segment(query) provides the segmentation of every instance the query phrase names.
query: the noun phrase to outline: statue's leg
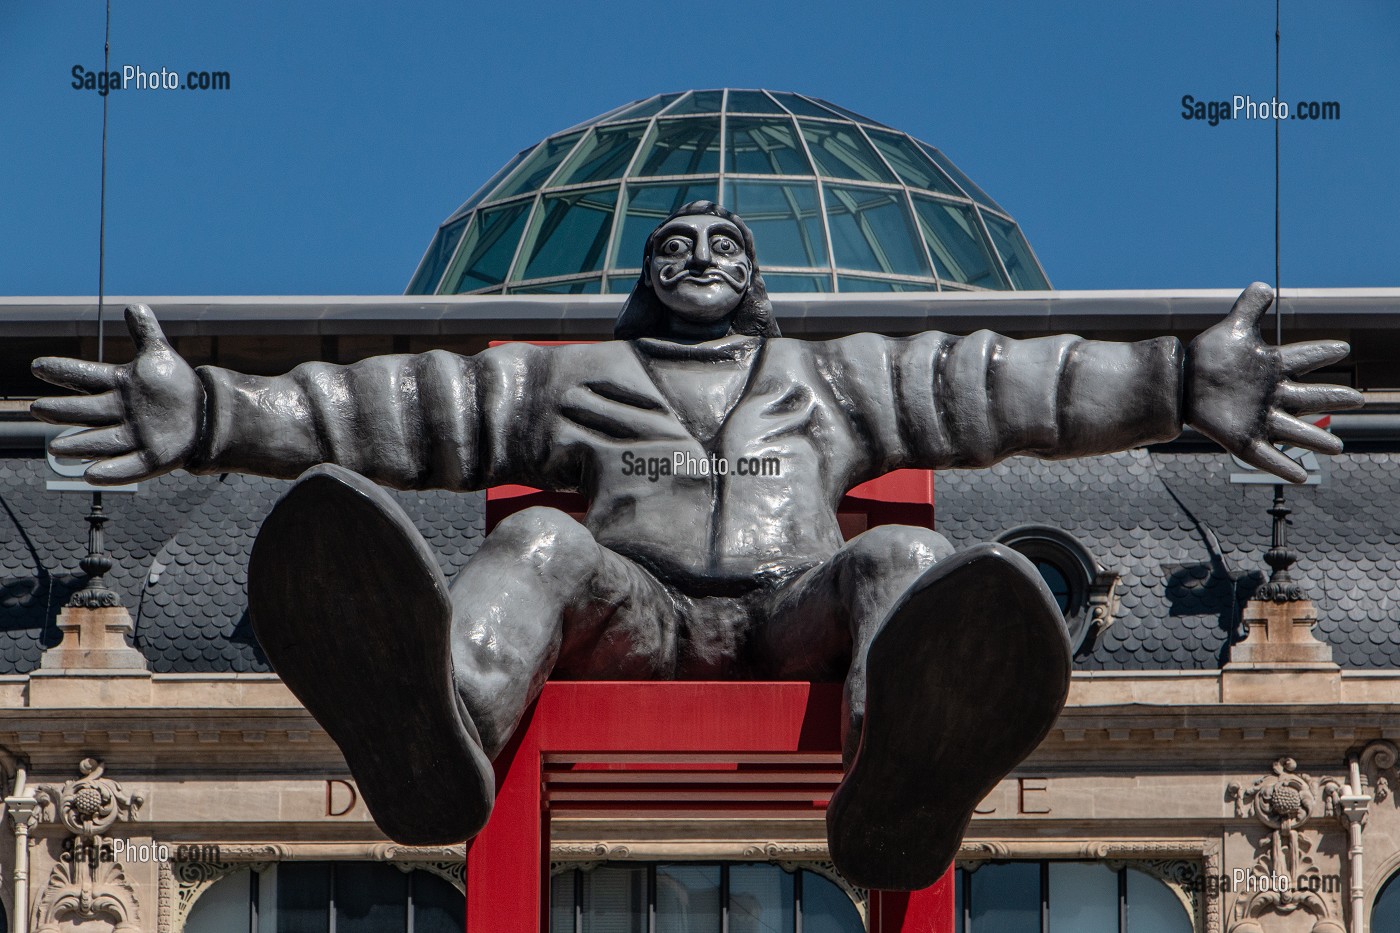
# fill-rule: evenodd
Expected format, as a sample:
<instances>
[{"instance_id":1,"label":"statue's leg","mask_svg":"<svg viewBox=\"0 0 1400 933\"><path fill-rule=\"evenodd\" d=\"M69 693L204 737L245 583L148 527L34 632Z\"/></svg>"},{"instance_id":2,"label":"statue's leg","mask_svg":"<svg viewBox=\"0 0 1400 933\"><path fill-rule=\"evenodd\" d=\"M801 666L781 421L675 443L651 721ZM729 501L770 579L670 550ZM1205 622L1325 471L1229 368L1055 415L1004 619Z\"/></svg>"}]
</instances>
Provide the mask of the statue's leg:
<instances>
[{"instance_id":1,"label":"statue's leg","mask_svg":"<svg viewBox=\"0 0 1400 933\"><path fill-rule=\"evenodd\" d=\"M942 535L923 527L889 525L876 527L852 539L824 563L813 568L785 587L774 603L760 635L761 666L767 675L781 679L845 680L846 720L843 724L844 756L848 764L858 745L865 704L867 647L890 611L918 579L938 561L954 554L954 548Z\"/></svg>"},{"instance_id":2,"label":"statue's leg","mask_svg":"<svg viewBox=\"0 0 1400 933\"><path fill-rule=\"evenodd\" d=\"M583 526L554 510L530 509L508 518L496 528L449 589L426 543L392 496L355 473L330 466L309 470L277 504L259 532L249 568L249 606L254 629L275 670L339 745L375 822L396 841L415 844L455 843L479 833L493 807L495 786L490 759L507 739L559 656L594 676L663 676L674 666L675 618L670 598L649 574L597 544Z\"/></svg>"},{"instance_id":3,"label":"statue's leg","mask_svg":"<svg viewBox=\"0 0 1400 933\"><path fill-rule=\"evenodd\" d=\"M597 543L589 531L568 515L553 509L535 507L517 513L500 522L450 586L454 617L451 640L455 684L479 729L484 748L492 758L506 744L524 712L551 674L563 678L622 679L664 679L674 677L678 623L675 601L648 571Z\"/></svg>"},{"instance_id":4,"label":"statue's leg","mask_svg":"<svg viewBox=\"0 0 1400 933\"><path fill-rule=\"evenodd\" d=\"M1063 618L1038 572L1026 558L1001 545L981 545L950 556L945 542L925 530L885 526L854 539L826 563L795 581L779 598L773 618L779 631L800 629L801 622L830 624L842 619L819 613L824 591L827 603L846 607L852 659L846 690L855 743L847 742L847 774L828 807L828 840L835 865L854 883L875 889L918 889L933 883L951 863L976 804L1040 743L1058 715L1069 689L1070 651ZM922 571L909 576L921 543L935 554ZM892 599L879 577L903 584Z\"/></svg>"}]
</instances>

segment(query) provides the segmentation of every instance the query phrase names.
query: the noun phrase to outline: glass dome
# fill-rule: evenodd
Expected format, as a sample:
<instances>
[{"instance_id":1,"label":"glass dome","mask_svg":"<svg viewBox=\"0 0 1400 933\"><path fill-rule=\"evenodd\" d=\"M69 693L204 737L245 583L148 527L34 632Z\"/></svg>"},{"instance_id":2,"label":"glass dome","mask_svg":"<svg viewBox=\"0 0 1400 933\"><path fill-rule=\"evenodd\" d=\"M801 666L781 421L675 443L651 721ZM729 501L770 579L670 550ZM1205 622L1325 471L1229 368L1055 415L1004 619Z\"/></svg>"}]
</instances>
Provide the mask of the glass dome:
<instances>
[{"instance_id":1,"label":"glass dome","mask_svg":"<svg viewBox=\"0 0 1400 933\"><path fill-rule=\"evenodd\" d=\"M771 292L848 292L1050 288L1041 267L1012 217L935 148L834 104L792 93L726 89L663 94L632 103L558 133L519 153L442 224L408 287L408 294L627 293L637 280L646 235L675 208L695 199L715 200L741 215L754 231L760 267Z\"/></svg>"}]
</instances>

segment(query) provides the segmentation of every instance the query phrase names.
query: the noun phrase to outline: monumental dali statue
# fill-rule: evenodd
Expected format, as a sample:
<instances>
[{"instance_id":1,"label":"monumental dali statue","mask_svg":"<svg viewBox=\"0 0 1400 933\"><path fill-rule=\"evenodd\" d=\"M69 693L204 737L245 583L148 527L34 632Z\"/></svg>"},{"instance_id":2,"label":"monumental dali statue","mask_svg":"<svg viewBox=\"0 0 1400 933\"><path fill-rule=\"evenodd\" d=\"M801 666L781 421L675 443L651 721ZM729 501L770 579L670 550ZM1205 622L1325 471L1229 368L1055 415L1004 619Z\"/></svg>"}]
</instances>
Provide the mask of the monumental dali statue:
<instances>
[{"instance_id":1,"label":"monumental dali statue","mask_svg":"<svg viewBox=\"0 0 1400 933\"><path fill-rule=\"evenodd\" d=\"M271 379L187 364L168 344L149 308L126 311L137 356L125 366L49 357L33 364L41 379L87 394L39 399L32 411L46 421L92 427L53 442L54 454L93 459L85 474L94 484L120 484L180 469L203 474L241 472L297 480L262 525L249 566L249 609L257 635L276 671L337 742L377 823L393 839L412 844L459 842L482 830L496 793L491 765L547 679L800 679L845 681L845 776L827 811L832 860L853 883L886 890L926 887L948 867L977 802L1043 739L1066 700L1071 656L1064 620L1033 564L1007 547L988 543L959 552L930 528L885 525L843 541L835 510L847 489L898 468L982 468L1011 455L1075 458L1169 440L1187 423L1242 459L1294 482L1305 477L1275 442L1335 454L1341 443L1296 416L1361 404L1353 389L1290 381L1349 352L1340 341L1267 346L1257 330L1273 292L1252 284L1225 318L1185 347L1170 337L1125 344L1059 336L1015 341L984 330L962 338L932 331L900 339L865 333L822 342L781 338L762 279L751 233L739 217L711 202L693 202L666 219L647 239L642 275L618 316L614 341L551 347L509 343L468 357L444 351L377 357L347 366L311 362ZM531 508L502 520L456 578L448 582L408 517L381 488L475 490L506 482L584 493L591 505L582 524L556 509ZM718 461L765 468L720 473Z\"/></svg>"}]
</instances>

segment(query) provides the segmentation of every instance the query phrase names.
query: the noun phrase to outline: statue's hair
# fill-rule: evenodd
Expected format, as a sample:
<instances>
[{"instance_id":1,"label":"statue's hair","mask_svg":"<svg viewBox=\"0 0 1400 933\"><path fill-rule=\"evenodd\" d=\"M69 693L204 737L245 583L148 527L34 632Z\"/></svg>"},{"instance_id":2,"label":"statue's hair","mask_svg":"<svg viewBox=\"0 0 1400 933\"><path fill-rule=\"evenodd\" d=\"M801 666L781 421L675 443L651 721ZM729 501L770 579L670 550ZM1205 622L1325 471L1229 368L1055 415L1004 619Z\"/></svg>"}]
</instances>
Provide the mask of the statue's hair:
<instances>
[{"instance_id":1,"label":"statue's hair","mask_svg":"<svg viewBox=\"0 0 1400 933\"><path fill-rule=\"evenodd\" d=\"M641 274L615 322L614 335L616 339L627 340L643 337L666 337L670 332L669 321L672 313L656 294L651 282L650 267L658 232L677 217L692 215L710 215L719 217L735 225L741 234L743 247L752 264L750 283L730 318L730 333L749 336L778 337L780 333L758 264L752 232L738 215L711 201L699 200L685 204L671 213L649 234L645 245Z\"/></svg>"}]
</instances>

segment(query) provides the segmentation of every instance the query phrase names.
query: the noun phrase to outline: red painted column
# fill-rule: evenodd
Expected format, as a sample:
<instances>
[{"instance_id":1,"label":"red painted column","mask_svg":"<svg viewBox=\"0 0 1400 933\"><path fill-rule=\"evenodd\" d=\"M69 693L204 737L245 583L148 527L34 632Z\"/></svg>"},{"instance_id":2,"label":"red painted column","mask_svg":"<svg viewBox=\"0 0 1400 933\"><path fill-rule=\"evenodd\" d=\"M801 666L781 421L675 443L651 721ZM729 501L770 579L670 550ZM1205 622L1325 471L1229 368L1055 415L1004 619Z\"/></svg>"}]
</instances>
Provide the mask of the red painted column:
<instances>
[{"instance_id":1,"label":"red painted column","mask_svg":"<svg viewBox=\"0 0 1400 933\"><path fill-rule=\"evenodd\" d=\"M513 744L499 757L497 806L486 829L467 849L467 933L539 933L546 927L548 912L548 816L542 786L544 757L550 753L709 754L839 752L840 685L797 682L761 683L665 682L551 682L521 727ZM951 873L933 887L913 894L872 892L870 929L876 933L953 933L953 901Z\"/></svg>"},{"instance_id":2,"label":"red painted column","mask_svg":"<svg viewBox=\"0 0 1400 933\"><path fill-rule=\"evenodd\" d=\"M539 933L544 927L548 904L548 858L547 821L543 813L542 786L542 758L537 733L527 715L512 742L496 760L498 790L495 808L485 829L468 845L466 873L466 930L472 933Z\"/></svg>"}]
</instances>

